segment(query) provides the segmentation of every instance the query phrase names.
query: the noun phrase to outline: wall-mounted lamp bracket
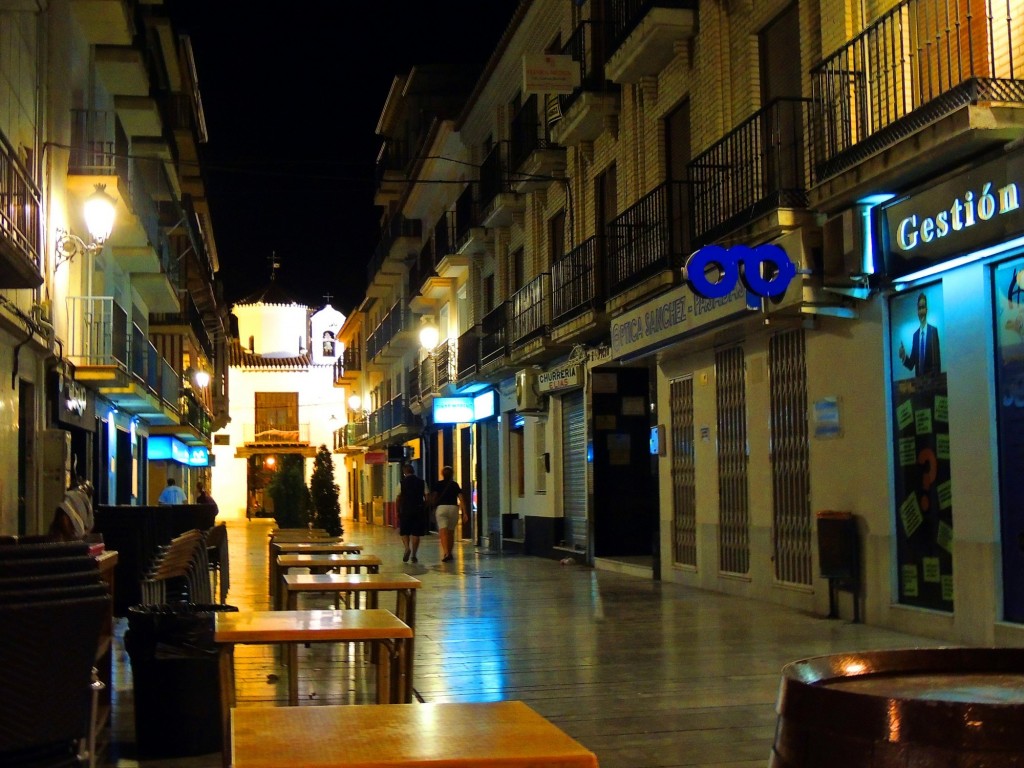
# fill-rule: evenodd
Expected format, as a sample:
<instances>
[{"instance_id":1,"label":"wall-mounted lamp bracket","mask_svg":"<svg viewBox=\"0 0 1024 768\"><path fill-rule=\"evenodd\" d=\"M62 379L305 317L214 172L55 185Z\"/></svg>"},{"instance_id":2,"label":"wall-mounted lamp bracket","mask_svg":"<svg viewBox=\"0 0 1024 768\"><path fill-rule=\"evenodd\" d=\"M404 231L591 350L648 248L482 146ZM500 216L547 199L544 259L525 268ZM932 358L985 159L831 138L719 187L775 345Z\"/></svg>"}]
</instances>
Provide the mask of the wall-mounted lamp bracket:
<instances>
[{"instance_id":1,"label":"wall-mounted lamp bracket","mask_svg":"<svg viewBox=\"0 0 1024 768\"><path fill-rule=\"evenodd\" d=\"M77 236L59 228L56 232L57 237L55 249L55 270L78 255L84 253L94 254L102 249L102 243L87 243Z\"/></svg>"}]
</instances>

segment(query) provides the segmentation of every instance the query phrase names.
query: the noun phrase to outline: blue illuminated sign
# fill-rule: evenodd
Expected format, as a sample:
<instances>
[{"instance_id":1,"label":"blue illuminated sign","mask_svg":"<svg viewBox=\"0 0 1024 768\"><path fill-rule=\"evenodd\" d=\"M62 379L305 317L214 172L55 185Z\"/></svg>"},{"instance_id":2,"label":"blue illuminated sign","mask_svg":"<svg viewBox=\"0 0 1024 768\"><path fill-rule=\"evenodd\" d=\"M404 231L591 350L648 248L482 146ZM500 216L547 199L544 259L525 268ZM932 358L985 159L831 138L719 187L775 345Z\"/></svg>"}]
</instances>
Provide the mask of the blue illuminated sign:
<instances>
[{"instance_id":1,"label":"blue illuminated sign","mask_svg":"<svg viewBox=\"0 0 1024 768\"><path fill-rule=\"evenodd\" d=\"M694 292L706 298L718 299L728 296L740 281L753 295L769 298L783 295L796 275L796 267L782 248L774 244L765 244L754 247L739 244L728 248L717 245L704 246L691 255L686 264L686 276ZM713 266L712 274L718 273L720 277L715 283L709 280L707 275L708 269Z\"/></svg>"},{"instance_id":2,"label":"blue illuminated sign","mask_svg":"<svg viewBox=\"0 0 1024 768\"><path fill-rule=\"evenodd\" d=\"M187 446L178 439L168 436L153 436L148 440L147 460L168 460L190 466L209 466L209 453L207 448L202 446Z\"/></svg>"},{"instance_id":3,"label":"blue illuminated sign","mask_svg":"<svg viewBox=\"0 0 1024 768\"><path fill-rule=\"evenodd\" d=\"M495 414L495 393L492 389L482 394L472 397L457 397L435 398L433 402L433 423L440 424L468 423L491 417Z\"/></svg>"}]
</instances>

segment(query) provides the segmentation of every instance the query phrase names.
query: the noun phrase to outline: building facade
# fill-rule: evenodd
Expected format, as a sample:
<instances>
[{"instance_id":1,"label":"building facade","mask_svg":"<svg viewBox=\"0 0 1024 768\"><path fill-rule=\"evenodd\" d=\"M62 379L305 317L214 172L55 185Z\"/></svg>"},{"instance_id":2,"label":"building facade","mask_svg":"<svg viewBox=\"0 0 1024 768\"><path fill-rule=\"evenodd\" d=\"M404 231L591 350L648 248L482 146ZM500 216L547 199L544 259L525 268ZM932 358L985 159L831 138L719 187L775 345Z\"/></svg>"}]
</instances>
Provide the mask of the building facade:
<instances>
[{"instance_id":1,"label":"building facade","mask_svg":"<svg viewBox=\"0 0 1024 768\"><path fill-rule=\"evenodd\" d=\"M213 491L221 518L237 520L276 515L267 487L289 456L302 456L302 473L307 485L312 472L314 458L319 447L333 448L334 433L346 423L344 391L335 387L334 370L343 356L343 343L338 339L346 317L328 304L314 312L286 292L272 279L267 287L237 302L231 309L238 329L231 334L228 373L232 393L232 421L213 435ZM343 500L347 495L348 480L340 457L335 457L335 478Z\"/></svg>"},{"instance_id":2,"label":"building facade","mask_svg":"<svg viewBox=\"0 0 1024 768\"><path fill-rule=\"evenodd\" d=\"M5 534L44 533L68 485L78 477L92 481L100 504L144 504L153 501L168 474L183 480L204 473L212 428L227 420L228 394L223 373L226 311L219 286L217 249L196 148L206 140L202 101L188 37L175 30L162 3L90 3L65 1L38 5L8 2L0 7L0 34L5 55L0 66L0 162L4 168L0 236L0 365L6 381L0 420L0 529ZM88 208L104 201L113 218L97 230Z\"/></svg>"},{"instance_id":3,"label":"building facade","mask_svg":"<svg viewBox=\"0 0 1024 768\"><path fill-rule=\"evenodd\" d=\"M948 5L912 0L859 3L586 0L580 3L524 0L455 117L418 132L418 164L392 163L406 83L393 90L382 118L377 201L408 242L371 268L367 330L381 322L371 302L403 302L408 345L390 369L388 397L408 396L424 456L446 456L479 508L472 528L461 533L480 545L578 561L958 642L1020 643L1024 515L1017 501L1021 256L1018 178L1024 16L984 0ZM495 415L478 420L470 407L450 429L437 427L430 399L493 391ZM440 325L441 349L418 347L413 331L423 324ZM370 488L386 500L393 482ZM373 373L352 385L372 391Z\"/></svg>"}]
</instances>

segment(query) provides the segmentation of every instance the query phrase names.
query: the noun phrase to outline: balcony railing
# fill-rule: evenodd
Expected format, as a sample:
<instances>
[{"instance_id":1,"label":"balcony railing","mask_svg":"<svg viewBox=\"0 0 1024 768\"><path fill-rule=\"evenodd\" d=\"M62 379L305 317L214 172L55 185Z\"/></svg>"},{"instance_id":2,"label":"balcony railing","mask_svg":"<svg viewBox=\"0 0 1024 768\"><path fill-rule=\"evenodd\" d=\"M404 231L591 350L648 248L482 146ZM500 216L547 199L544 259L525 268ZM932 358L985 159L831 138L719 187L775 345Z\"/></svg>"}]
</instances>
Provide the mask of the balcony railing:
<instances>
[{"instance_id":1,"label":"balcony railing","mask_svg":"<svg viewBox=\"0 0 1024 768\"><path fill-rule=\"evenodd\" d=\"M334 364L334 382L341 382L349 373L362 371L361 358L361 350L357 347L348 347L346 346Z\"/></svg>"},{"instance_id":2,"label":"balcony railing","mask_svg":"<svg viewBox=\"0 0 1024 768\"><path fill-rule=\"evenodd\" d=\"M603 275L605 263L605 238L601 236L594 236L585 241L552 265L551 277L552 285L552 323L557 325L569 321L588 310L599 310L603 305Z\"/></svg>"},{"instance_id":3,"label":"balcony railing","mask_svg":"<svg viewBox=\"0 0 1024 768\"><path fill-rule=\"evenodd\" d=\"M1024 57L1020 48L1024 42L1024 16L1016 4L981 0L939 3L934 0L905 0L812 70L816 115L814 139L810 146L814 152L814 180L821 182L968 104L987 101L1024 104Z\"/></svg>"},{"instance_id":4,"label":"balcony railing","mask_svg":"<svg viewBox=\"0 0 1024 768\"><path fill-rule=\"evenodd\" d=\"M413 428L418 426L416 419L409 408L404 395L398 395L369 415L369 433L370 437L376 437L398 428Z\"/></svg>"},{"instance_id":5,"label":"balcony railing","mask_svg":"<svg viewBox=\"0 0 1024 768\"><path fill-rule=\"evenodd\" d=\"M481 329L479 325L475 325L460 336L457 341L457 378L461 379L476 373L479 369L481 358Z\"/></svg>"},{"instance_id":6,"label":"balcony railing","mask_svg":"<svg viewBox=\"0 0 1024 768\"><path fill-rule=\"evenodd\" d=\"M412 314L409 308L407 299L400 299L391 308L367 339L367 349L368 359L372 361L378 355L387 348L399 333L412 330Z\"/></svg>"},{"instance_id":7,"label":"balcony railing","mask_svg":"<svg viewBox=\"0 0 1024 768\"><path fill-rule=\"evenodd\" d=\"M10 245L3 249L20 263L7 274L0 278L0 288L11 287L36 287L41 281L40 221L41 193L19 160L17 153L0 132L0 237ZM12 279L15 273L20 279Z\"/></svg>"},{"instance_id":8,"label":"balcony railing","mask_svg":"<svg viewBox=\"0 0 1024 768\"><path fill-rule=\"evenodd\" d=\"M215 356L213 343L206 329L201 315L191 295L186 294L183 311L179 313L155 313L150 316L150 326L173 325L187 326L195 336L205 355L212 360Z\"/></svg>"},{"instance_id":9,"label":"balcony railing","mask_svg":"<svg viewBox=\"0 0 1024 768\"><path fill-rule=\"evenodd\" d=\"M479 210L486 210L497 196L511 191L508 169L509 165L505 157L507 151L505 142L498 142L493 147L481 165L480 170L479 193ZM460 220L460 234L462 229Z\"/></svg>"},{"instance_id":10,"label":"balcony railing","mask_svg":"<svg viewBox=\"0 0 1024 768\"><path fill-rule=\"evenodd\" d=\"M697 0L608 0L606 8L608 32L610 42L609 55L615 52L640 23L652 8L678 8L696 10L698 6Z\"/></svg>"},{"instance_id":11,"label":"balcony railing","mask_svg":"<svg viewBox=\"0 0 1024 768\"><path fill-rule=\"evenodd\" d=\"M561 115L566 114L582 93L588 91L606 91L608 85L604 75L604 67L609 49L606 43L608 28L607 24L584 21L579 24L562 49L562 54L570 56L578 64L580 73L580 85L570 93L557 96Z\"/></svg>"},{"instance_id":12,"label":"balcony railing","mask_svg":"<svg viewBox=\"0 0 1024 768\"><path fill-rule=\"evenodd\" d=\"M806 208L809 182L808 155L804 148L804 137L809 135L810 100L785 98L774 101L734 129L721 140L689 163L688 170L692 188L694 223L693 237L696 244L707 243L734 229L741 223L755 219L775 208Z\"/></svg>"},{"instance_id":13,"label":"balcony railing","mask_svg":"<svg viewBox=\"0 0 1024 768\"><path fill-rule=\"evenodd\" d=\"M481 324L482 336L480 342L481 347L480 358L481 365L486 365L502 358L508 353L508 302L502 302L484 317Z\"/></svg>"},{"instance_id":14,"label":"balcony railing","mask_svg":"<svg viewBox=\"0 0 1024 768\"><path fill-rule=\"evenodd\" d=\"M212 421L209 413L193 393L187 390L182 390L180 398L181 422L192 427L203 436L209 437L212 430Z\"/></svg>"},{"instance_id":15,"label":"balcony railing","mask_svg":"<svg viewBox=\"0 0 1024 768\"><path fill-rule=\"evenodd\" d=\"M244 423L243 428L243 439L245 444L250 445L276 446L285 445L308 445L310 432L309 423L289 424L257 423Z\"/></svg>"},{"instance_id":16,"label":"balcony railing","mask_svg":"<svg viewBox=\"0 0 1024 768\"><path fill-rule=\"evenodd\" d=\"M112 111L90 110L72 110L72 141L69 159L69 174L74 175L92 176L117 175L127 188L130 184L130 162L127 139L116 118L116 113Z\"/></svg>"},{"instance_id":17,"label":"balcony railing","mask_svg":"<svg viewBox=\"0 0 1024 768\"><path fill-rule=\"evenodd\" d=\"M447 339L440 344L432 351L438 390L448 385L455 383L457 377L458 343L457 339Z\"/></svg>"},{"instance_id":18,"label":"balcony railing","mask_svg":"<svg viewBox=\"0 0 1024 768\"><path fill-rule=\"evenodd\" d=\"M418 219L408 219L399 213L391 217L382 231L381 236L372 258L367 267L368 280L372 282L385 263L391 256L391 251L394 244L400 238L407 237L419 240L422 235L422 222ZM404 255L400 258L405 259Z\"/></svg>"},{"instance_id":19,"label":"balcony railing","mask_svg":"<svg viewBox=\"0 0 1024 768\"><path fill-rule=\"evenodd\" d=\"M675 270L683 265L690 252L687 237L688 219L686 182L670 181L657 187L611 222L608 229L608 261L607 265L608 295L614 296L665 270Z\"/></svg>"},{"instance_id":20,"label":"balcony railing","mask_svg":"<svg viewBox=\"0 0 1024 768\"><path fill-rule=\"evenodd\" d=\"M365 418L345 425L344 429L337 432L335 436L340 435L342 439L340 444L336 443L336 447L350 447L358 445L366 441L368 434L368 422Z\"/></svg>"},{"instance_id":21,"label":"balcony railing","mask_svg":"<svg viewBox=\"0 0 1024 768\"><path fill-rule=\"evenodd\" d=\"M511 343L517 347L539 336L546 335L549 329L551 306L551 282L549 272L538 275L512 296L508 302L511 314L510 321Z\"/></svg>"},{"instance_id":22,"label":"balcony railing","mask_svg":"<svg viewBox=\"0 0 1024 768\"><path fill-rule=\"evenodd\" d=\"M520 169L532 153L556 146L551 139L547 120L541 118L538 95L531 95L525 101L512 121L510 129L509 158L509 170L514 174Z\"/></svg>"},{"instance_id":23,"label":"balcony railing","mask_svg":"<svg viewBox=\"0 0 1024 768\"><path fill-rule=\"evenodd\" d=\"M474 183L469 183L465 188L456 201L454 212L453 235L453 246L458 249L466 242L472 229L480 225L479 210L474 196L475 194Z\"/></svg>"},{"instance_id":24,"label":"balcony railing","mask_svg":"<svg viewBox=\"0 0 1024 768\"><path fill-rule=\"evenodd\" d=\"M69 327L68 358L78 367L115 367L127 372L129 359L128 315L111 297L67 297Z\"/></svg>"}]
</instances>

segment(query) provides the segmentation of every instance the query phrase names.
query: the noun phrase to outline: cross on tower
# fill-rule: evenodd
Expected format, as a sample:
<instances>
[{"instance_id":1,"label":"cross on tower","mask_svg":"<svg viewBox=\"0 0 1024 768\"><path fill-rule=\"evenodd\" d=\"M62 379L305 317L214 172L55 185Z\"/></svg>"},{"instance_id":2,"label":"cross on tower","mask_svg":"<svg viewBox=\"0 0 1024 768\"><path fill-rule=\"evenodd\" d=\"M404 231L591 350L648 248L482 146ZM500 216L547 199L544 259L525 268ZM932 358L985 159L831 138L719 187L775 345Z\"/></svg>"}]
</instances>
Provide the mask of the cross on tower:
<instances>
[{"instance_id":1,"label":"cross on tower","mask_svg":"<svg viewBox=\"0 0 1024 768\"><path fill-rule=\"evenodd\" d=\"M330 304L330 300L333 296L329 293L325 294L324 293L325 302L326 304Z\"/></svg>"},{"instance_id":2,"label":"cross on tower","mask_svg":"<svg viewBox=\"0 0 1024 768\"><path fill-rule=\"evenodd\" d=\"M270 278L272 281L276 279L276 271L281 268L281 264L276 255L276 252L272 252L271 256L267 258L270 265L271 271Z\"/></svg>"}]
</instances>

